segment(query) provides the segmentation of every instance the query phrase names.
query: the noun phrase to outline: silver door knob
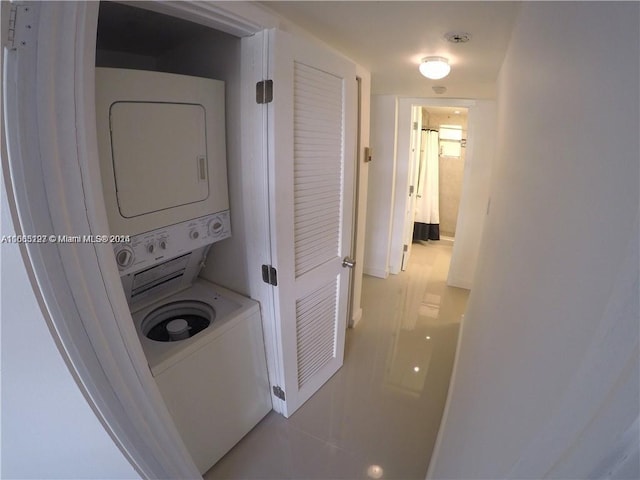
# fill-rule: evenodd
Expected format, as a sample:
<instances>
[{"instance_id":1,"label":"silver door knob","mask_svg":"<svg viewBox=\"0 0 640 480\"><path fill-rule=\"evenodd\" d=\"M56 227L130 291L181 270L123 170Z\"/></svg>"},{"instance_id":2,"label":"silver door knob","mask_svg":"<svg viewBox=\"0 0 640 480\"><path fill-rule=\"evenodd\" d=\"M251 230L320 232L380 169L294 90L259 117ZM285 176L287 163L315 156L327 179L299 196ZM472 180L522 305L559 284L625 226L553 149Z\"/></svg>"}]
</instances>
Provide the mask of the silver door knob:
<instances>
[{"instance_id":1,"label":"silver door knob","mask_svg":"<svg viewBox=\"0 0 640 480\"><path fill-rule=\"evenodd\" d=\"M354 268L356 261L347 256L343 258L342 265L343 267Z\"/></svg>"}]
</instances>

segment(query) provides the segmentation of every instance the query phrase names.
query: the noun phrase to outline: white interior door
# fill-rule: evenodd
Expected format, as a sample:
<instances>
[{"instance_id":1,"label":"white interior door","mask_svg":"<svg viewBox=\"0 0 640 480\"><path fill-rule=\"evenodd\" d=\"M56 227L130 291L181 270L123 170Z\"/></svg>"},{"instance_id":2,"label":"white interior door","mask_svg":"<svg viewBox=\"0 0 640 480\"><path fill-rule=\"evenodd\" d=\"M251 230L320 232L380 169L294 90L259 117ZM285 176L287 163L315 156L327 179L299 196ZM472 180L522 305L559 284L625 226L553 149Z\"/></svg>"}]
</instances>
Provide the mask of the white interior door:
<instances>
[{"instance_id":1,"label":"white interior door","mask_svg":"<svg viewBox=\"0 0 640 480\"><path fill-rule=\"evenodd\" d=\"M411 139L410 146L411 150L409 158L409 189L408 194L409 198L406 209L405 216L403 238L403 254L401 266L402 271L406 270L410 256L412 243L416 203L416 196L418 173L418 167L420 162L422 123L422 108L418 106L413 106L411 110Z\"/></svg>"},{"instance_id":2,"label":"white interior door","mask_svg":"<svg viewBox=\"0 0 640 480\"><path fill-rule=\"evenodd\" d=\"M355 157L357 95L355 65L328 50L277 30L269 31L269 78L273 80L273 101L268 104L270 210L273 266L277 271L277 286L273 286L275 314L281 352L281 377L285 400L284 415L289 416L326 382L342 366L343 360L350 271L342 265L351 248L353 207L353 181Z\"/></svg>"}]
</instances>

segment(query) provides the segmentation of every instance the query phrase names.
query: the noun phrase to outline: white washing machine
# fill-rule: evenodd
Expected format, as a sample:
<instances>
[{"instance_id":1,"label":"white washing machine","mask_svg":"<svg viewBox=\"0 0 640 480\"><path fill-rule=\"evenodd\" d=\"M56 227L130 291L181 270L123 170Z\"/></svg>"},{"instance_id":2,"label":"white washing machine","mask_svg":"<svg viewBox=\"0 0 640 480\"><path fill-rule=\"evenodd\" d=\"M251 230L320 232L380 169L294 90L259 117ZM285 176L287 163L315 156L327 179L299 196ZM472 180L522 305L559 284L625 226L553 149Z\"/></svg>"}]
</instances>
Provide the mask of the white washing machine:
<instances>
[{"instance_id":1,"label":"white washing machine","mask_svg":"<svg viewBox=\"0 0 640 480\"><path fill-rule=\"evenodd\" d=\"M134 322L151 370L177 427L200 472L204 473L226 453L272 409L268 380L259 307L256 302L199 278L187 289L150 304L133 312ZM180 338L185 333L184 324L187 328L185 340L172 340L171 336ZM171 323L178 323L178 327L171 331Z\"/></svg>"},{"instance_id":2,"label":"white washing machine","mask_svg":"<svg viewBox=\"0 0 640 480\"><path fill-rule=\"evenodd\" d=\"M114 245L116 260L121 270L121 280L139 338L153 376L185 444L200 472L204 473L214 464L263 418L272 408L259 306L256 302L197 277L212 242L225 237L226 219L215 215L180 223L131 237L130 243Z\"/></svg>"}]
</instances>

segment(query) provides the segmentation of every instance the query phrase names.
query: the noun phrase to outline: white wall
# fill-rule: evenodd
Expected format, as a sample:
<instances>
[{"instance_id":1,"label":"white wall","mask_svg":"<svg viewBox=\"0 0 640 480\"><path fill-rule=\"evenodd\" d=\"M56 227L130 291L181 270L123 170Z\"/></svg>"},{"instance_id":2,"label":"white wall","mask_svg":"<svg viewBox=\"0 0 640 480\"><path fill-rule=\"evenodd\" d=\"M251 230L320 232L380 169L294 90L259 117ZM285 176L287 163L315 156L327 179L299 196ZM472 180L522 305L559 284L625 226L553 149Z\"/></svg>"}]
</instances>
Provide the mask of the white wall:
<instances>
[{"instance_id":1,"label":"white wall","mask_svg":"<svg viewBox=\"0 0 640 480\"><path fill-rule=\"evenodd\" d=\"M389 254L391 238L396 162L397 102L396 96L390 95L378 96L374 94L371 98L371 135L372 161L369 166L369 175L364 263L364 273L386 279L389 273Z\"/></svg>"},{"instance_id":2,"label":"white wall","mask_svg":"<svg viewBox=\"0 0 640 480\"><path fill-rule=\"evenodd\" d=\"M463 180L462 191L456 228L456 232L447 283L452 286L471 289L476 269L481 239L490 193L491 168L495 155L496 127L496 103L491 100L479 100L469 109L468 118L468 139Z\"/></svg>"},{"instance_id":3,"label":"white wall","mask_svg":"<svg viewBox=\"0 0 640 480\"><path fill-rule=\"evenodd\" d=\"M222 80L225 84L226 141L227 153L227 169L231 218L232 237L212 245L205 267L201 273L202 277L245 295L249 294L250 289L249 282L250 275L246 255L246 233L244 228L248 196L242 189L243 162L241 156L241 145L248 133L242 131L240 121L241 84L240 79L240 38L212 29L208 34L199 38L197 42L185 44L175 49L158 59L160 69L173 72ZM252 268L259 269L260 265L253 265Z\"/></svg>"},{"instance_id":4,"label":"white wall","mask_svg":"<svg viewBox=\"0 0 640 480\"><path fill-rule=\"evenodd\" d=\"M497 157L493 167L491 209L485 225L473 291L470 296L447 411L428 477L433 478L569 478L640 477L638 454L639 358L638 354L639 142L639 3L539 3L523 3L500 76Z\"/></svg>"},{"instance_id":5,"label":"white wall","mask_svg":"<svg viewBox=\"0 0 640 480\"><path fill-rule=\"evenodd\" d=\"M87 403L67 368L50 333L32 288L17 244L2 243L0 256L2 340L1 354L2 398L2 453L0 478L67 479L87 479L94 478L127 479L140 477L111 439ZM3 182L1 187L2 205L2 236L15 233L8 208L5 189Z\"/></svg>"}]
</instances>

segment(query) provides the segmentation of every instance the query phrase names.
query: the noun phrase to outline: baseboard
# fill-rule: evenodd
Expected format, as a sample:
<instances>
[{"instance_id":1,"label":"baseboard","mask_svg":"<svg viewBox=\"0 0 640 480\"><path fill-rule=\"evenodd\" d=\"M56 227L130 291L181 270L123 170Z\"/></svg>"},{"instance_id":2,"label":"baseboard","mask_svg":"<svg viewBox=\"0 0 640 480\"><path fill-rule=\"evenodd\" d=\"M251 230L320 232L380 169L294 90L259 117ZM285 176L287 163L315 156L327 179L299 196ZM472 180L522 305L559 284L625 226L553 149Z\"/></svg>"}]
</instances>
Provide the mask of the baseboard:
<instances>
[{"instance_id":1,"label":"baseboard","mask_svg":"<svg viewBox=\"0 0 640 480\"><path fill-rule=\"evenodd\" d=\"M453 246L455 238L450 236L442 235L441 235L439 240L440 244L444 244Z\"/></svg>"},{"instance_id":2,"label":"baseboard","mask_svg":"<svg viewBox=\"0 0 640 480\"><path fill-rule=\"evenodd\" d=\"M449 286L471 290L472 285L471 281L453 277L449 276L447 279L447 285Z\"/></svg>"},{"instance_id":3,"label":"baseboard","mask_svg":"<svg viewBox=\"0 0 640 480\"><path fill-rule=\"evenodd\" d=\"M434 474L444 435L443 433L446 429L450 406L454 388L456 387L457 374L460 354L460 348L462 343L465 321L464 322L465 315L461 315L460 327L457 341L456 350L453 367L443 413L440 424L436 440L427 471L426 480L434 479Z\"/></svg>"},{"instance_id":4,"label":"baseboard","mask_svg":"<svg viewBox=\"0 0 640 480\"><path fill-rule=\"evenodd\" d=\"M355 328L361 319L362 318L363 312L362 308L358 308L353 314L350 320L349 325L350 328Z\"/></svg>"},{"instance_id":5,"label":"baseboard","mask_svg":"<svg viewBox=\"0 0 640 480\"><path fill-rule=\"evenodd\" d=\"M386 279L389 275L389 271L385 269L381 269L373 268L365 266L363 269L364 274L380 278Z\"/></svg>"}]
</instances>

